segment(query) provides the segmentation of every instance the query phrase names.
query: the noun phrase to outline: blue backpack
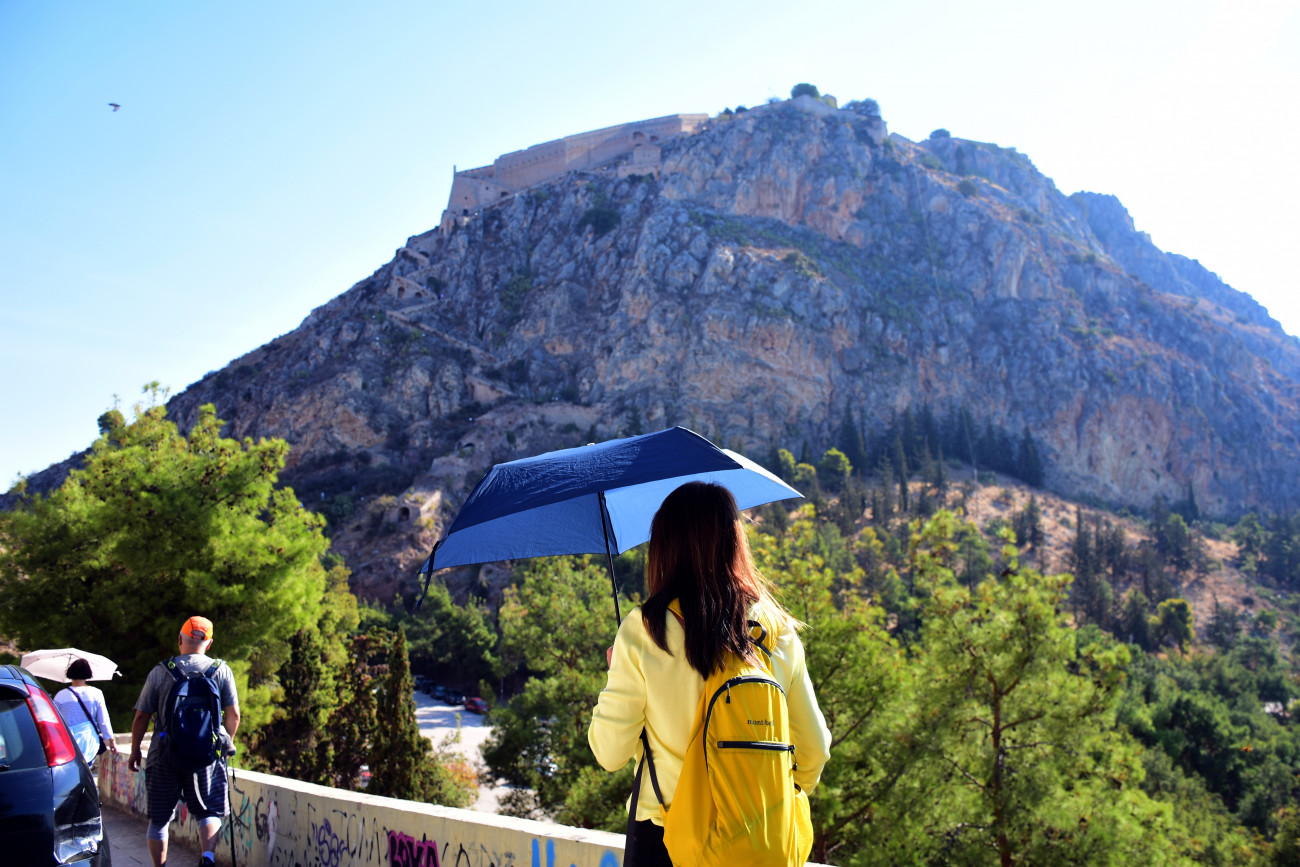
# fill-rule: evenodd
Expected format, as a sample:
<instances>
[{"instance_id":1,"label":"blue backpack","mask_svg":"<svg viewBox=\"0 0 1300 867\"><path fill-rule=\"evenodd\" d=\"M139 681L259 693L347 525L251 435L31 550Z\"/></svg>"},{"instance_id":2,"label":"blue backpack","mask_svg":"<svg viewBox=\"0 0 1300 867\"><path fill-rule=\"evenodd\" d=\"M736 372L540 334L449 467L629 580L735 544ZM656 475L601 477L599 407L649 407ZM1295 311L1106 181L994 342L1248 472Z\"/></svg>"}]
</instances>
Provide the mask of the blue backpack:
<instances>
[{"instance_id":1,"label":"blue backpack","mask_svg":"<svg viewBox=\"0 0 1300 867\"><path fill-rule=\"evenodd\" d=\"M213 764L219 756L221 709L220 687L213 678L223 661L218 659L203 673L182 674L175 657L163 664L174 680L163 708L164 728L160 736L173 764L182 771L193 772Z\"/></svg>"}]
</instances>

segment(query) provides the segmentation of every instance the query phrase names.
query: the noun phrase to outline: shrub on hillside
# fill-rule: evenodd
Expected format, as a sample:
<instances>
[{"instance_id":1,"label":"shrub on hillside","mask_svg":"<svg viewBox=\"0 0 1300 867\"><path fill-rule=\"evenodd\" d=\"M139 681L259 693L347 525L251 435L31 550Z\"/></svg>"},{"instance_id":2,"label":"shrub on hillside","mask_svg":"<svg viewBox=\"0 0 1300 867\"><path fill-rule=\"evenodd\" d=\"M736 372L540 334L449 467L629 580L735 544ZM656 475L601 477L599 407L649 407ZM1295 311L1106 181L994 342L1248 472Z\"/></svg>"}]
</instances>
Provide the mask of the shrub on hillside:
<instances>
[{"instance_id":1,"label":"shrub on hillside","mask_svg":"<svg viewBox=\"0 0 1300 867\"><path fill-rule=\"evenodd\" d=\"M593 228L596 237L599 237L616 227L620 221L620 215L618 211L612 208L604 207L594 207L587 210L577 224L579 230L589 225Z\"/></svg>"}]
</instances>

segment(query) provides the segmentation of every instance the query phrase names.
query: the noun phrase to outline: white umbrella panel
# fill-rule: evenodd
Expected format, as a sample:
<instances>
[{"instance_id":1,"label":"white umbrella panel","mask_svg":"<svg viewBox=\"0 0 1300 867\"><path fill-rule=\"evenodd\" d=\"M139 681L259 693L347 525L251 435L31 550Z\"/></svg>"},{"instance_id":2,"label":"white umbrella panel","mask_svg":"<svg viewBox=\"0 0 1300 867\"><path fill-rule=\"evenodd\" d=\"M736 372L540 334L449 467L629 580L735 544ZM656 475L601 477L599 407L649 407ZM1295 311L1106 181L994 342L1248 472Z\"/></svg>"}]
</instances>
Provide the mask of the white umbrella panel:
<instances>
[{"instance_id":1,"label":"white umbrella panel","mask_svg":"<svg viewBox=\"0 0 1300 867\"><path fill-rule=\"evenodd\" d=\"M70 664L77 659L84 659L91 667L91 676L87 680L110 680L118 672L116 663L104 656L79 650L75 648L59 648L38 650L22 655L21 666L37 677L49 680L66 683L71 681L66 673Z\"/></svg>"}]
</instances>

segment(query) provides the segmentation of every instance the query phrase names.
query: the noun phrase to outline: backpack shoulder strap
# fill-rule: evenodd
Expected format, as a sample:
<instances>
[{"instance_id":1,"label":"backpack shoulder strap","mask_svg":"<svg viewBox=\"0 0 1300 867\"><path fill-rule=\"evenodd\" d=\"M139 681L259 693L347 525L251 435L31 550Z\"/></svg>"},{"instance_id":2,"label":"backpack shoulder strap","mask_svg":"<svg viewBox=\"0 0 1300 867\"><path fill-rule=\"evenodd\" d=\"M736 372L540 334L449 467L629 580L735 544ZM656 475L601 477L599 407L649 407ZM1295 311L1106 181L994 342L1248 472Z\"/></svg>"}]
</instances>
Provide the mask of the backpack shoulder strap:
<instances>
[{"instance_id":1,"label":"backpack shoulder strap","mask_svg":"<svg viewBox=\"0 0 1300 867\"><path fill-rule=\"evenodd\" d=\"M642 759L642 764L647 764L650 768L650 784L654 789L654 797L659 798L659 806L663 807L663 792L659 788L659 774L654 772L654 757L650 753L650 738L646 735L646 731L642 727L641 732L641 741L646 747L645 755ZM637 783L640 784L641 778L641 768L637 767ZM641 786L637 784L637 792L640 792Z\"/></svg>"},{"instance_id":2,"label":"backpack shoulder strap","mask_svg":"<svg viewBox=\"0 0 1300 867\"><path fill-rule=\"evenodd\" d=\"M766 614L759 606L759 610L754 611L753 618L746 621L750 629L750 641L762 652L760 659L770 671L772 666L772 655L780 635L780 625ZM758 636L754 635L754 630L758 630Z\"/></svg>"},{"instance_id":3,"label":"backpack shoulder strap","mask_svg":"<svg viewBox=\"0 0 1300 867\"><path fill-rule=\"evenodd\" d=\"M184 680L185 676L180 672L176 657L172 657L162 663L160 663L173 678L173 680L178 682Z\"/></svg>"},{"instance_id":4,"label":"backpack shoulder strap","mask_svg":"<svg viewBox=\"0 0 1300 867\"><path fill-rule=\"evenodd\" d=\"M210 678L214 677L219 668L224 664L224 660L220 659L214 659L210 667L206 671L204 676Z\"/></svg>"},{"instance_id":5,"label":"backpack shoulder strap","mask_svg":"<svg viewBox=\"0 0 1300 867\"><path fill-rule=\"evenodd\" d=\"M68 687L80 706L88 721L94 726L100 745L100 752L101 754L108 749L107 744L99 728L99 724L83 700L74 687Z\"/></svg>"}]
</instances>

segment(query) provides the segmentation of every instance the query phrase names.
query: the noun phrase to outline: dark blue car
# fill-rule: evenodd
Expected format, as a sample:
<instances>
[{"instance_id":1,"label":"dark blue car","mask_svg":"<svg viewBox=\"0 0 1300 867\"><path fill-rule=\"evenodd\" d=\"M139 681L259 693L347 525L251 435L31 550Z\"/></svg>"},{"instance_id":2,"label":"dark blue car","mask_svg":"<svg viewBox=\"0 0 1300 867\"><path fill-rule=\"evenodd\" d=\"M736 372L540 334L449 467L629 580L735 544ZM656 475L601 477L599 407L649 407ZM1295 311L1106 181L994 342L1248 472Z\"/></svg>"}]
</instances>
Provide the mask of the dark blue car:
<instances>
[{"instance_id":1,"label":"dark blue car","mask_svg":"<svg viewBox=\"0 0 1300 867\"><path fill-rule=\"evenodd\" d=\"M37 867L75 863L89 867L110 867L109 844L103 832L99 797L94 778L49 695L26 670L12 665L0 665L0 861Z\"/></svg>"}]
</instances>

